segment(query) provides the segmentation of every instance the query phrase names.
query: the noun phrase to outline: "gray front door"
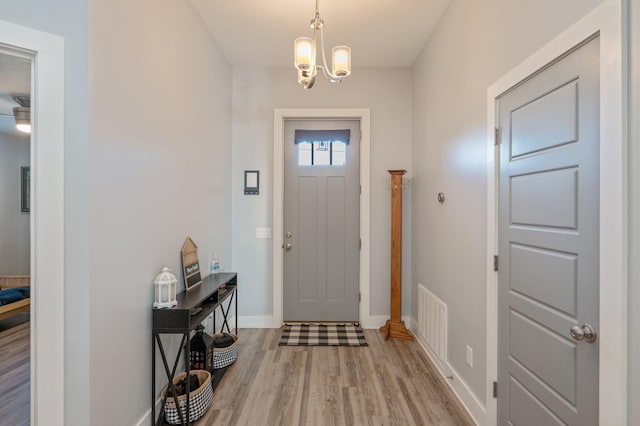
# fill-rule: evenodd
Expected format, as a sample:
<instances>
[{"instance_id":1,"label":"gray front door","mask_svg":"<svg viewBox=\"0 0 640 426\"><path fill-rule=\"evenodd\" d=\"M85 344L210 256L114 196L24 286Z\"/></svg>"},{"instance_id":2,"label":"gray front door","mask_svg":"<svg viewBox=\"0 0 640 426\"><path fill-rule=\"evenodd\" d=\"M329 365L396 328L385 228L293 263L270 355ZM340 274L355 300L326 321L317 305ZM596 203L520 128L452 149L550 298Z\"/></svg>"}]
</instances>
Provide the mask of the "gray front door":
<instances>
[{"instance_id":1,"label":"gray front door","mask_svg":"<svg viewBox=\"0 0 640 426\"><path fill-rule=\"evenodd\" d=\"M359 148L360 136L359 121L333 120L285 120L284 211L284 296L283 312L285 321L335 321L358 322L359 306ZM304 130L326 131L321 133Z\"/></svg>"},{"instance_id":2,"label":"gray front door","mask_svg":"<svg viewBox=\"0 0 640 426\"><path fill-rule=\"evenodd\" d=\"M500 139L498 337L498 424L523 426L562 425L596 425L598 421L598 340L590 341L587 324L598 329L599 250L599 39L595 38L546 67L498 99Z\"/></svg>"}]
</instances>

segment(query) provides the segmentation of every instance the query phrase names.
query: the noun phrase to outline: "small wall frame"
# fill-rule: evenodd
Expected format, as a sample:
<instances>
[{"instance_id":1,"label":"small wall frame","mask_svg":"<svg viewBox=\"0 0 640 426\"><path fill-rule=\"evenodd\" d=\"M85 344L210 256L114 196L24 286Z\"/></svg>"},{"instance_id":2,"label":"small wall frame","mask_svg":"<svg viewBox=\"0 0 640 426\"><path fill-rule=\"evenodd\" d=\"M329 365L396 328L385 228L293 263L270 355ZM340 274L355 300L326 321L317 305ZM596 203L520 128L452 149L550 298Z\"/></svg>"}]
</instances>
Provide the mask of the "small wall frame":
<instances>
[{"instance_id":1,"label":"small wall frame","mask_svg":"<svg viewBox=\"0 0 640 426\"><path fill-rule=\"evenodd\" d=\"M21 212L30 213L30 167L21 167Z\"/></svg>"},{"instance_id":2,"label":"small wall frame","mask_svg":"<svg viewBox=\"0 0 640 426\"><path fill-rule=\"evenodd\" d=\"M246 170L244 173L244 195L259 195L259 170Z\"/></svg>"}]
</instances>

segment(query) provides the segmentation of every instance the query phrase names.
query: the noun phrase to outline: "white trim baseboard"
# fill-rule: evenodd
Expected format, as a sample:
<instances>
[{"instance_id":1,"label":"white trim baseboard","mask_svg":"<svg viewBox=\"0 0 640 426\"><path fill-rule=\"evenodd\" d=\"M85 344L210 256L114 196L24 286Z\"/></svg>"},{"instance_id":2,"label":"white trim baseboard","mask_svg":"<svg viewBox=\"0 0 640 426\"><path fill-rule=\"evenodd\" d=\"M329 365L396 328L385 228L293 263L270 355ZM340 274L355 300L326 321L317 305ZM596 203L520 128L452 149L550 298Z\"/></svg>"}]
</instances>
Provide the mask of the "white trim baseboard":
<instances>
[{"instance_id":1,"label":"white trim baseboard","mask_svg":"<svg viewBox=\"0 0 640 426\"><path fill-rule=\"evenodd\" d=\"M360 324L363 329L376 329L382 327L385 323L388 318L388 315L374 315L372 316L368 316L365 321L361 319Z\"/></svg>"},{"instance_id":2,"label":"white trim baseboard","mask_svg":"<svg viewBox=\"0 0 640 426\"><path fill-rule=\"evenodd\" d=\"M155 420L153 423L151 420L151 409L148 409L142 417L136 424L136 426L145 426L149 424L150 423L155 424ZM156 414L159 410L160 406L160 400L159 398L156 402Z\"/></svg>"},{"instance_id":3,"label":"white trim baseboard","mask_svg":"<svg viewBox=\"0 0 640 426\"><path fill-rule=\"evenodd\" d=\"M377 329L385 325L386 321L389 319L389 315L370 315L364 320L360 321L360 326L364 329ZM406 316L402 316L402 321L405 321L406 326L410 328L411 317L408 315Z\"/></svg>"},{"instance_id":4,"label":"white trim baseboard","mask_svg":"<svg viewBox=\"0 0 640 426\"><path fill-rule=\"evenodd\" d=\"M275 317L272 315L256 316L252 316L238 315L238 328L241 330L245 328L278 328L283 324L275 322ZM230 323L231 324L235 324L235 319L236 318L232 317Z\"/></svg>"},{"instance_id":5,"label":"white trim baseboard","mask_svg":"<svg viewBox=\"0 0 640 426\"><path fill-rule=\"evenodd\" d=\"M282 322L278 322L275 316L271 315L257 316L250 316L240 315L238 318L238 328L241 330L247 328L280 328L283 324ZM376 329L384 325L388 317L383 315L369 316L367 322L361 322L360 324L363 329ZM229 324L233 326L235 325L235 318L233 315L229 320ZM404 316L403 319L407 325L411 319L409 316Z\"/></svg>"},{"instance_id":6,"label":"white trim baseboard","mask_svg":"<svg viewBox=\"0 0 640 426\"><path fill-rule=\"evenodd\" d=\"M418 332L418 326L415 320L411 317L410 322L410 328L416 340L422 349L436 368L441 377L442 381L447 384L460 403L472 418L475 423L480 426L488 426L492 424L487 417L487 413L483 405L477 398L466 383L452 366L450 363L443 364L439 359L429 348Z\"/></svg>"}]
</instances>

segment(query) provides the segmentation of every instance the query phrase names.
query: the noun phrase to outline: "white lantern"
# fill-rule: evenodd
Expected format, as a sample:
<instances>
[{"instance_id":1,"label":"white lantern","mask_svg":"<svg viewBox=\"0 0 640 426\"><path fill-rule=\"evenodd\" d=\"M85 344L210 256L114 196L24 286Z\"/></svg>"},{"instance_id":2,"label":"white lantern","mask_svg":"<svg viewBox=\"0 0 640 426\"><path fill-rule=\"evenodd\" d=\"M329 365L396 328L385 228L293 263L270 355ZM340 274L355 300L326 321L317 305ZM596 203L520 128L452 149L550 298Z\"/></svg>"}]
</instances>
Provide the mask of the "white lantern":
<instances>
[{"instance_id":1,"label":"white lantern","mask_svg":"<svg viewBox=\"0 0 640 426\"><path fill-rule=\"evenodd\" d=\"M155 295L153 306L155 308L169 308L177 305L176 294L176 286L177 280L174 274L173 275L168 267L164 267L161 273L157 275L154 281Z\"/></svg>"}]
</instances>

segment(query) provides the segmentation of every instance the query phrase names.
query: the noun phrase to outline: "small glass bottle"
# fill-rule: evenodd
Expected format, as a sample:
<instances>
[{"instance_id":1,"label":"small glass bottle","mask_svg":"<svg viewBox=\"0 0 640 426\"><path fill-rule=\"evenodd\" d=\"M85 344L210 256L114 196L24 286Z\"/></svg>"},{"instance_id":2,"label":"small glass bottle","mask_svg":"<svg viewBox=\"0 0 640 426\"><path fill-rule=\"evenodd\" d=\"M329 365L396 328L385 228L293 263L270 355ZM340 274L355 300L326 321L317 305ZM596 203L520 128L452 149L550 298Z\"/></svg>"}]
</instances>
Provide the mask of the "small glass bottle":
<instances>
[{"instance_id":1,"label":"small glass bottle","mask_svg":"<svg viewBox=\"0 0 640 426\"><path fill-rule=\"evenodd\" d=\"M217 257L217 253L214 252L214 255L211 261L210 272L212 274L218 274L220 270L220 266L219 261Z\"/></svg>"}]
</instances>

